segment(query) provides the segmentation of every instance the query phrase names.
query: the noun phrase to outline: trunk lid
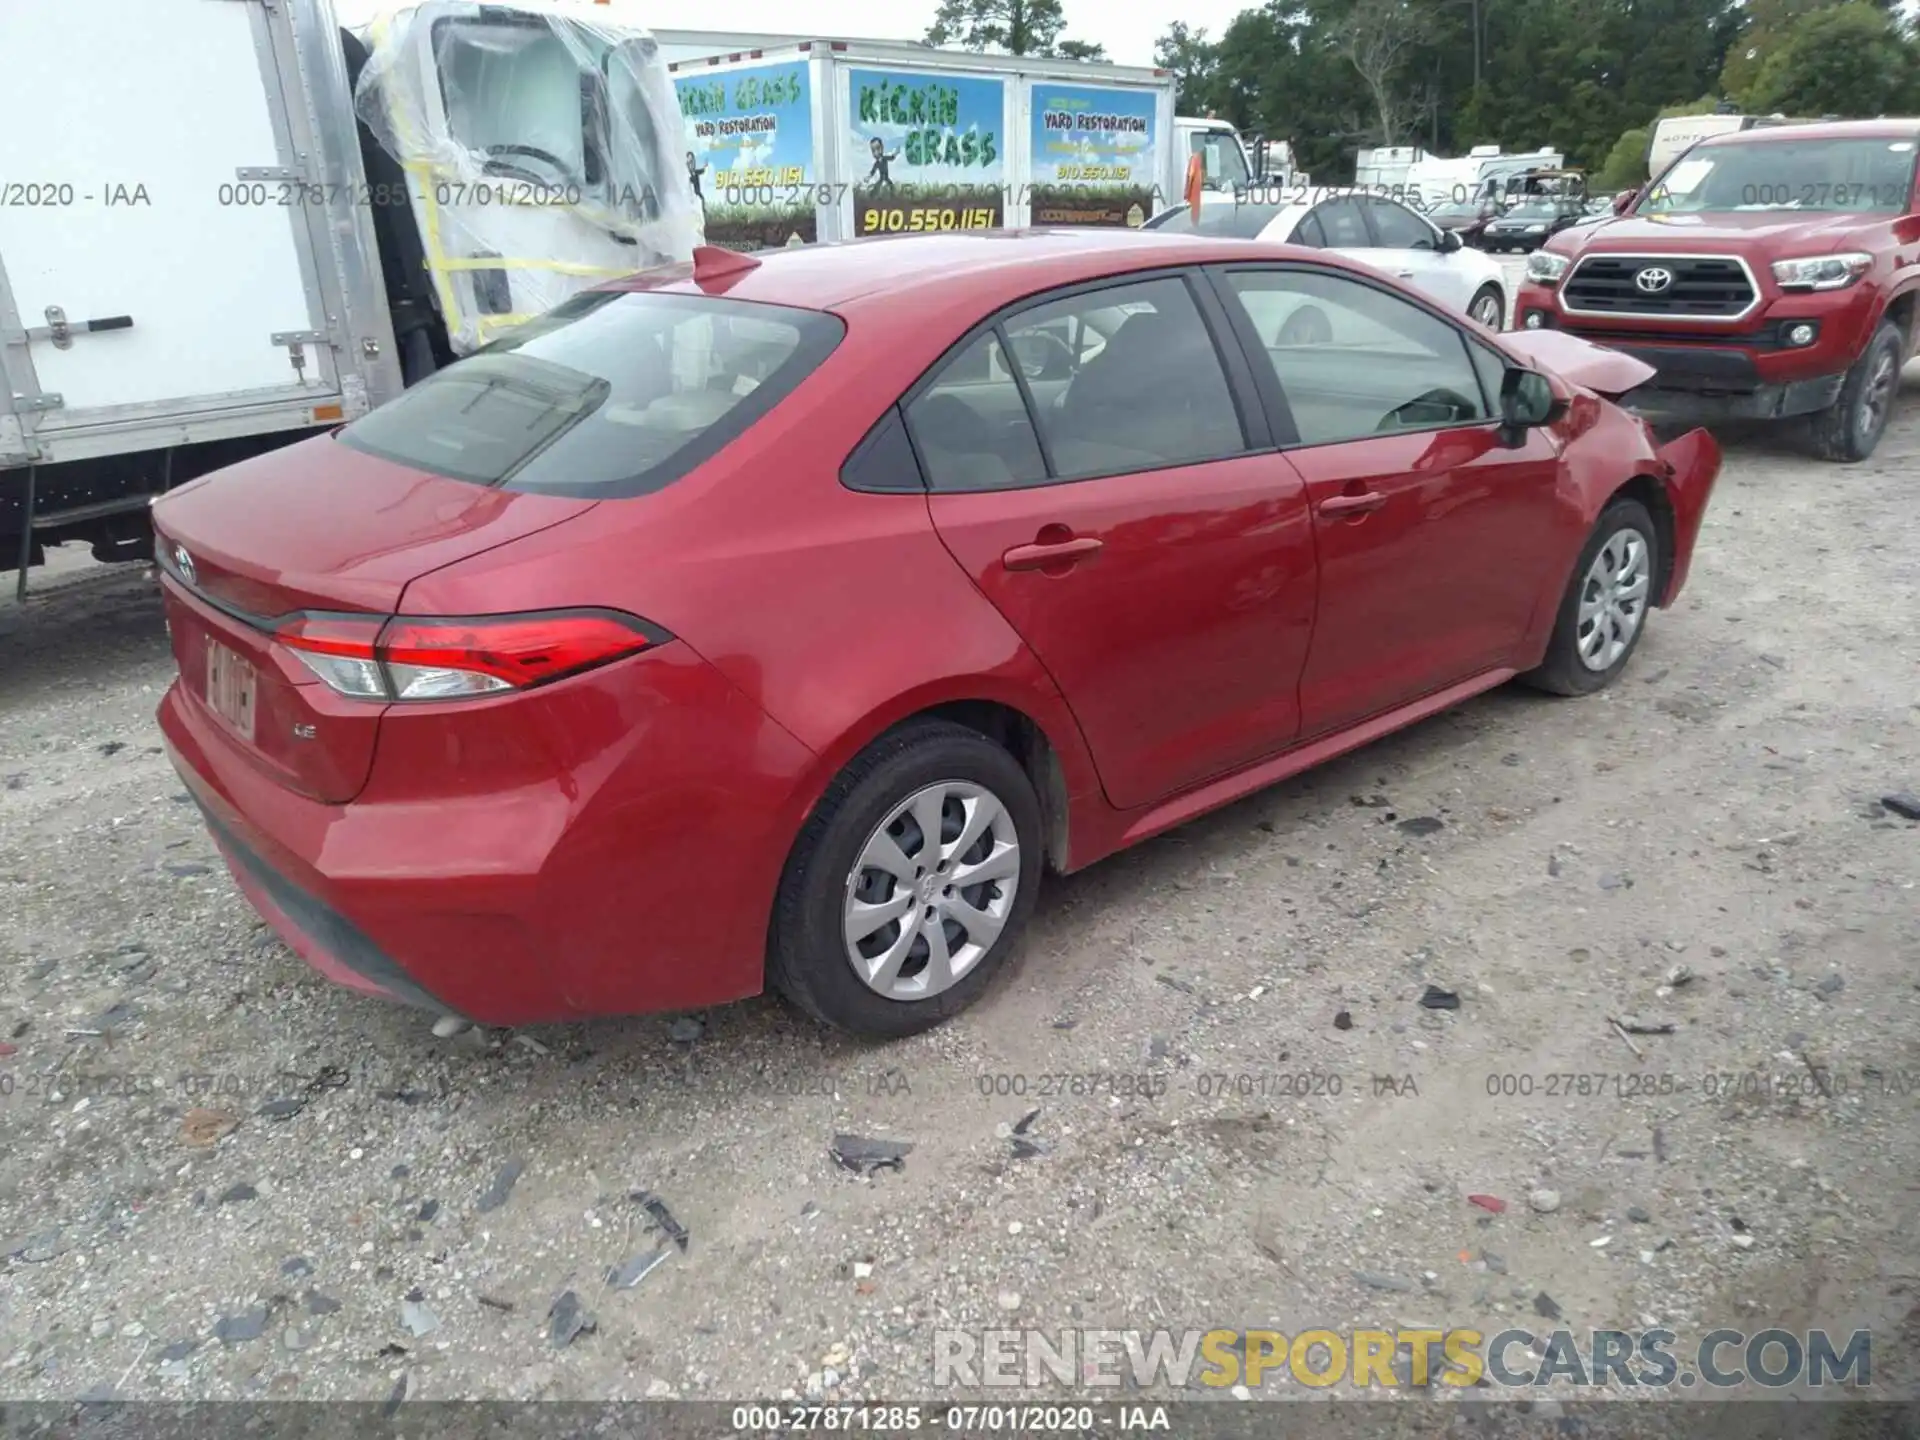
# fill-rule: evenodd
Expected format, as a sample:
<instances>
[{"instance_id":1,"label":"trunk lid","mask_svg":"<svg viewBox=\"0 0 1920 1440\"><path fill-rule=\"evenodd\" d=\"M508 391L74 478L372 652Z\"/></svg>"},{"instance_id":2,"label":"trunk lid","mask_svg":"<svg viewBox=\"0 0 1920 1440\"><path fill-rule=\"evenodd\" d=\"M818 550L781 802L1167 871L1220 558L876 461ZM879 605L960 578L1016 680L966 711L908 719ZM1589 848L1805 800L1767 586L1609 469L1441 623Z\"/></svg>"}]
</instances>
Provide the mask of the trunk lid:
<instances>
[{"instance_id":1,"label":"trunk lid","mask_svg":"<svg viewBox=\"0 0 1920 1440\"><path fill-rule=\"evenodd\" d=\"M384 617L393 614L408 583L427 573L585 514L594 501L509 491L423 473L319 436L215 472L167 494L152 510L171 641L186 694L227 736L289 787L320 801L341 804L359 794L370 771L379 720L387 706L337 694L271 635L273 624L302 611L355 612Z\"/></svg>"}]
</instances>

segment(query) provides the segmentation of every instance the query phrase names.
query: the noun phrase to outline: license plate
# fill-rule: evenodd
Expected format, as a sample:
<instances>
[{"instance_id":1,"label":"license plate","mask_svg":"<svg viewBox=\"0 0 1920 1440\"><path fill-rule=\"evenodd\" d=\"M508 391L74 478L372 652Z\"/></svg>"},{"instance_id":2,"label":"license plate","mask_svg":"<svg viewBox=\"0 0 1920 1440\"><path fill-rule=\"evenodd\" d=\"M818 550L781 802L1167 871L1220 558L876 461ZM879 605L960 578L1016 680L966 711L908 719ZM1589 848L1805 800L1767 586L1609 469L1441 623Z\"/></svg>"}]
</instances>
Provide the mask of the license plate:
<instances>
[{"instance_id":1,"label":"license plate","mask_svg":"<svg viewBox=\"0 0 1920 1440\"><path fill-rule=\"evenodd\" d=\"M219 642L208 640L207 645L207 697L210 708L248 740L254 739L255 718L256 671L250 662Z\"/></svg>"}]
</instances>

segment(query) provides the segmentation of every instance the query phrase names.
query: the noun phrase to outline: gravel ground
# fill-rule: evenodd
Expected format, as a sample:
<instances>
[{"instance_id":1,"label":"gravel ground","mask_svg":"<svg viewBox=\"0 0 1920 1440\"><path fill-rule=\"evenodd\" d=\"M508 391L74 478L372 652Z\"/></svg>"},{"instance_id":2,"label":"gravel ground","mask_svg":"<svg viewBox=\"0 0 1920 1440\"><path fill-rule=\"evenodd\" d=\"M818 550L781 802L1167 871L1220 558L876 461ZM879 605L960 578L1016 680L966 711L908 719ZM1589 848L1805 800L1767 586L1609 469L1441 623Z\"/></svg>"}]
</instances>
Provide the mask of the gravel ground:
<instances>
[{"instance_id":1,"label":"gravel ground","mask_svg":"<svg viewBox=\"0 0 1920 1440\"><path fill-rule=\"evenodd\" d=\"M0 1397L389 1398L544 1398L929 1396L936 1328L1536 1326L1541 1295L1574 1327L1873 1329L1876 1390L1911 1380L1920 1185L1920 829L1881 806L1883 793L1920 790L1920 386L1909 376L1905 417L1866 466L1820 466L1780 433L1734 436L1688 589L1612 692L1575 702L1506 689L1047 889L1017 969L975 1010L937 1033L879 1049L832 1039L769 999L712 1012L436 1041L422 1017L329 987L275 940L238 896L158 747L151 712L173 673L152 580L136 569L59 566L24 609L0 602ZM829 1158L836 1132L911 1141L902 1169L856 1176ZM626 1290L605 1277L658 1245L639 1191L659 1197L691 1238ZM571 1290L593 1326L556 1345L549 1308ZM1608 1019L1670 1019L1674 1033L1621 1038ZM1423 1008L1428 986L1457 993L1458 1009Z\"/></svg>"}]
</instances>

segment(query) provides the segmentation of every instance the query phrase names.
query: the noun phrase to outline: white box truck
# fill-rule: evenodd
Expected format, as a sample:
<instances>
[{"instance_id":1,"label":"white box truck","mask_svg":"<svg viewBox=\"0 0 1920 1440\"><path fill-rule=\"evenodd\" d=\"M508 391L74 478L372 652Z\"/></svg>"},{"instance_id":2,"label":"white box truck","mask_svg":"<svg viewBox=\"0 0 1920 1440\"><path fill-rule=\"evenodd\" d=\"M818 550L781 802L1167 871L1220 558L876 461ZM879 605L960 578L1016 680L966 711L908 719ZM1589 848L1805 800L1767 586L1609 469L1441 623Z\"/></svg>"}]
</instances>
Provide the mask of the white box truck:
<instances>
[{"instance_id":1,"label":"white box truck","mask_svg":"<svg viewBox=\"0 0 1920 1440\"><path fill-rule=\"evenodd\" d=\"M362 414L411 383L596 280L691 256L698 217L678 151L678 111L664 64L646 31L534 4L431 0L382 13L364 33L343 31L328 0L0 0L0 393L0 572L17 566L19 594L48 544L87 542L102 560L151 555L150 499L200 474ZM75 100L74 76L110 77Z\"/></svg>"},{"instance_id":2,"label":"white box truck","mask_svg":"<svg viewBox=\"0 0 1920 1440\"><path fill-rule=\"evenodd\" d=\"M927 230L1034 225L1138 226L1185 192L1189 156L1199 155L1207 189L1245 190L1255 173L1235 127L1216 119L1183 119L1174 113L1175 78L1165 70L1043 58L971 54L911 42L660 31L685 122L687 167L704 205L708 243L745 248ZM734 48L693 57L723 39Z\"/></svg>"}]
</instances>

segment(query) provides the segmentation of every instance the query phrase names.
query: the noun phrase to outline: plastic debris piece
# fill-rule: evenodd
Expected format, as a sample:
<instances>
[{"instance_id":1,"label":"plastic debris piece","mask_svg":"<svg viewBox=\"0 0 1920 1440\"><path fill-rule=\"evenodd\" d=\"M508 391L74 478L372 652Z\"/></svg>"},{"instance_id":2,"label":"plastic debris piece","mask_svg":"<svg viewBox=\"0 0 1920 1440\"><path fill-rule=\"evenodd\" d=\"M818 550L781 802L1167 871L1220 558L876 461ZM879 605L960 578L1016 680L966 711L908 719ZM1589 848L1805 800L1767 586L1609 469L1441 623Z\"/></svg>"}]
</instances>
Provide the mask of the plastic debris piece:
<instances>
[{"instance_id":1,"label":"plastic debris piece","mask_svg":"<svg viewBox=\"0 0 1920 1440\"><path fill-rule=\"evenodd\" d=\"M1445 822L1435 816L1417 816L1399 822L1397 828L1403 833L1413 837L1423 837L1436 833L1444 828Z\"/></svg>"},{"instance_id":2,"label":"plastic debris piece","mask_svg":"<svg viewBox=\"0 0 1920 1440\"><path fill-rule=\"evenodd\" d=\"M266 1305L257 1305L239 1315L221 1318L215 1325L214 1334L223 1344L230 1346L259 1339L266 1329L268 1313Z\"/></svg>"},{"instance_id":3,"label":"plastic debris piece","mask_svg":"<svg viewBox=\"0 0 1920 1440\"><path fill-rule=\"evenodd\" d=\"M1498 1197L1486 1194L1470 1194L1466 1197L1469 1203L1495 1214L1503 1213L1507 1207L1507 1203Z\"/></svg>"},{"instance_id":4,"label":"plastic debris piece","mask_svg":"<svg viewBox=\"0 0 1920 1440\"><path fill-rule=\"evenodd\" d=\"M1433 1009L1458 1010L1460 1001L1457 993L1429 985L1419 1002L1424 1008Z\"/></svg>"},{"instance_id":5,"label":"plastic debris piece","mask_svg":"<svg viewBox=\"0 0 1920 1440\"><path fill-rule=\"evenodd\" d=\"M183 1140L189 1145L197 1147L211 1147L239 1126L240 1121L237 1117L225 1111L197 1108L188 1111L182 1119L181 1132Z\"/></svg>"},{"instance_id":6,"label":"plastic debris piece","mask_svg":"<svg viewBox=\"0 0 1920 1440\"><path fill-rule=\"evenodd\" d=\"M1350 1031L1353 1027L1353 1020L1349 1011L1343 1010L1337 1012L1333 1022L1336 1029L1343 1031Z\"/></svg>"},{"instance_id":7,"label":"plastic debris piece","mask_svg":"<svg viewBox=\"0 0 1920 1440\"><path fill-rule=\"evenodd\" d=\"M879 1169L888 1168L898 1171L904 1170L904 1159L915 1147L910 1143L845 1134L835 1134L829 1151L841 1167L857 1174L870 1175Z\"/></svg>"},{"instance_id":8,"label":"plastic debris piece","mask_svg":"<svg viewBox=\"0 0 1920 1440\"><path fill-rule=\"evenodd\" d=\"M480 1197L477 1203L478 1211L485 1213L498 1209L506 1203L525 1168L524 1162L514 1159L502 1165L488 1188Z\"/></svg>"},{"instance_id":9,"label":"plastic debris piece","mask_svg":"<svg viewBox=\"0 0 1920 1440\"><path fill-rule=\"evenodd\" d=\"M584 1308L576 1292L567 1289L556 1298L549 1310L549 1338L554 1347L565 1347L581 1334L597 1330L597 1319Z\"/></svg>"},{"instance_id":10,"label":"plastic debris piece","mask_svg":"<svg viewBox=\"0 0 1920 1440\"><path fill-rule=\"evenodd\" d=\"M1562 1318L1562 1311L1556 1302L1544 1291L1537 1294L1533 1301L1533 1306L1535 1313L1545 1318L1556 1320Z\"/></svg>"},{"instance_id":11,"label":"plastic debris piece","mask_svg":"<svg viewBox=\"0 0 1920 1440\"><path fill-rule=\"evenodd\" d=\"M677 1220L659 1197L646 1190L632 1191L630 1198L643 1207L651 1218L650 1230L658 1230L683 1253L688 1252L690 1240L689 1233Z\"/></svg>"},{"instance_id":12,"label":"plastic debris piece","mask_svg":"<svg viewBox=\"0 0 1920 1440\"><path fill-rule=\"evenodd\" d=\"M1882 797L1881 803L1884 808L1892 813L1909 820L1920 821L1920 797L1908 792L1896 792Z\"/></svg>"},{"instance_id":13,"label":"plastic debris piece","mask_svg":"<svg viewBox=\"0 0 1920 1440\"><path fill-rule=\"evenodd\" d=\"M653 1251L634 1256L620 1265L609 1269L606 1276L606 1283L609 1288L624 1290L633 1288L664 1261L671 1252L671 1247L664 1243Z\"/></svg>"},{"instance_id":14,"label":"plastic debris piece","mask_svg":"<svg viewBox=\"0 0 1920 1440\"><path fill-rule=\"evenodd\" d=\"M1394 1277L1357 1270L1352 1272L1354 1279L1370 1288L1400 1293L1410 1293L1415 1289L1411 1282Z\"/></svg>"},{"instance_id":15,"label":"plastic debris piece","mask_svg":"<svg viewBox=\"0 0 1920 1440\"><path fill-rule=\"evenodd\" d=\"M421 1301L410 1298L402 1303L402 1324L409 1333L417 1338L431 1334L439 1328L440 1322L436 1314Z\"/></svg>"},{"instance_id":16,"label":"plastic debris piece","mask_svg":"<svg viewBox=\"0 0 1920 1440\"><path fill-rule=\"evenodd\" d=\"M1621 1028L1632 1034L1645 1035L1664 1035L1673 1034L1676 1029L1674 1022L1650 1019L1629 1015L1617 1017Z\"/></svg>"}]
</instances>

